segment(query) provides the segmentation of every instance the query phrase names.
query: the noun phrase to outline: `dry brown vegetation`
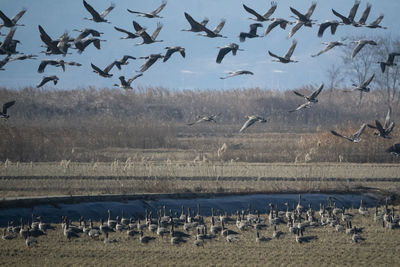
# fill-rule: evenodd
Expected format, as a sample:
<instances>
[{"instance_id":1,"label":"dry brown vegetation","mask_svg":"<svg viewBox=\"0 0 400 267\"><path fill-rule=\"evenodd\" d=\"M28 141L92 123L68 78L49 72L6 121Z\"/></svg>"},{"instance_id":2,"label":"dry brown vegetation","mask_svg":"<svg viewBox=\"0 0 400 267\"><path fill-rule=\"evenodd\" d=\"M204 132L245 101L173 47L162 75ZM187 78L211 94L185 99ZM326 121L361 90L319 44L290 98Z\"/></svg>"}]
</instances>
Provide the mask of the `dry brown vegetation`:
<instances>
[{"instance_id":1,"label":"dry brown vegetation","mask_svg":"<svg viewBox=\"0 0 400 267\"><path fill-rule=\"evenodd\" d=\"M11 119L0 122L0 159L3 163L6 159L16 162L73 160L88 162L122 160L133 157L132 150L161 149L195 154L190 160L205 153L212 160L259 162L335 162L340 160L347 162L399 162L396 158L384 153L385 149L399 138L398 132L395 127L392 140L384 140L373 135L373 131L368 128L361 144L355 144L336 138L329 133L329 129L335 129L346 134L351 133L363 122L372 123L376 119L383 120L388 108L383 104L385 92L376 90L364 96L359 106L359 93L345 93L339 90L321 92L319 103L310 109L290 114L286 112L304 101L289 91L284 92L256 89L175 91L162 88L139 88L129 93L116 89L39 90L35 88L25 88L17 90L0 89L0 98L5 100L16 99L17 103L10 111ZM267 117L268 123L251 127L244 134L238 134L238 130L245 121L244 115L257 114ZM194 120L198 114L219 114L218 124L204 123L190 127L185 124ZM218 158L217 150L225 143L229 150ZM398 102L393 108L394 121L398 116ZM311 92L312 87L299 89L303 92Z\"/></svg>"},{"instance_id":2,"label":"dry brown vegetation","mask_svg":"<svg viewBox=\"0 0 400 267\"><path fill-rule=\"evenodd\" d=\"M238 241L228 244L220 234L214 239L206 240L204 246L197 247L193 244L195 231L190 232L191 236L186 242L178 245L171 245L170 236L166 235L163 239L159 237L147 244L141 244L136 236L128 238L125 231L120 233L111 233L110 236L118 241L112 244L104 244L101 240L93 240L83 234L80 238L69 241L63 235L59 224L56 230L49 230L46 236L39 237L37 247L26 247L25 243L21 237L6 241L0 239L0 266L49 266L72 265L87 266L124 265L169 266L174 265L209 266L213 265L220 266L322 266L394 266L400 261L400 229L390 230L382 227L380 222L374 222L371 208L370 215L365 217L358 215L356 210L349 210L352 214L357 214L353 219L353 226L362 227L363 231L361 235L365 240L359 243L352 242L349 234L336 232L332 226L307 227L303 236L315 236L316 238L307 243L300 244L295 242L295 235L288 233L287 225L281 224L277 228L285 233L278 239L272 238L273 227L269 226L264 230L260 230L260 235L270 238L267 242L255 243L255 229L239 232ZM232 223L225 226L237 232L236 226ZM157 236L145 230L145 236ZM210 218L205 218L205 222L209 225ZM183 231L181 226L174 230Z\"/></svg>"}]
</instances>

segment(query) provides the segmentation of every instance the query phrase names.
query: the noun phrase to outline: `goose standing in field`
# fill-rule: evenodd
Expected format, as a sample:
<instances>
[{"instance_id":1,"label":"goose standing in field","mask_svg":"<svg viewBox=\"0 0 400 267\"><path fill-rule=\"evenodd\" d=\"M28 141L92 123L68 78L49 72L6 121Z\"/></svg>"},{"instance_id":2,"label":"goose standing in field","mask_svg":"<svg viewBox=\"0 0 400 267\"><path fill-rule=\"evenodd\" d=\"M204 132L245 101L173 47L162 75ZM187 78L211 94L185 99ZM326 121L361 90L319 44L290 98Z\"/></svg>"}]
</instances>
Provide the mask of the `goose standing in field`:
<instances>
[{"instance_id":1,"label":"goose standing in field","mask_svg":"<svg viewBox=\"0 0 400 267\"><path fill-rule=\"evenodd\" d=\"M31 236L29 229L27 231L27 235L24 237L26 246L28 247L37 246L38 242L37 239Z\"/></svg>"},{"instance_id":2,"label":"goose standing in field","mask_svg":"<svg viewBox=\"0 0 400 267\"><path fill-rule=\"evenodd\" d=\"M149 56L143 57L139 57L139 59L147 59L143 65L141 66L140 71L141 72L143 73L144 72L151 66L159 59L165 57L160 54L150 54Z\"/></svg>"},{"instance_id":3,"label":"goose standing in field","mask_svg":"<svg viewBox=\"0 0 400 267\"><path fill-rule=\"evenodd\" d=\"M166 47L164 48L168 50L167 51L165 55L164 56L163 62L165 62L170 58L173 53L178 52L180 53L183 58L185 58L185 48L178 46L173 46L171 47Z\"/></svg>"},{"instance_id":4,"label":"goose standing in field","mask_svg":"<svg viewBox=\"0 0 400 267\"><path fill-rule=\"evenodd\" d=\"M119 79L121 83L122 84L114 84L114 86L116 86L126 90L133 89L131 86L131 84L134 80L143 75L144 74L140 73L136 75L127 80L126 81L124 76L120 76Z\"/></svg>"},{"instance_id":5,"label":"goose standing in field","mask_svg":"<svg viewBox=\"0 0 400 267\"><path fill-rule=\"evenodd\" d=\"M250 24L249 29L250 27L249 32L240 32L239 36L240 42L244 42L246 38L251 38L260 37L257 33L257 31L258 27L262 27L264 26L260 23L252 23L254 24Z\"/></svg>"},{"instance_id":6,"label":"goose standing in field","mask_svg":"<svg viewBox=\"0 0 400 267\"><path fill-rule=\"evenodd\" d=\"M272 21L265 30L264 35L265 36L273 29L279 25L281 28L285 30L287 25L288 24L292 24L292 23L285 19L281 18L273 18Z\"/></svg>"},{"instance_id":7,"label":"goose standing in field","mask_svg":"<svg viewBox=\"0 0 400 267\"><path fill-rule=\"evenodd\" d=\"M239 45L238 45L235 43L231 43L223 47L216 47L220 49L218 54L217 56L216 63L220 64L222 61L225 55L232 51L232 55L235 56L238 50L239 51L243 51L243 49L239 49Z\"/></svg>"},{"instance_id":8,"label":"goose standing in field","mask_svg":"<svg viewBox=\"0 0 400 267\"><path fill-rule=\"evenodd\" d=\"M378 120L375 120L375 124L376 126L369 124L367 124L368 127L379 130L378 131L378 132L373 133L384 138L390 138L390 136L389 136L393 129L395 125L393 121L390 121L391 113L391 107L389 107L385 120L385 122L383 126L382 125Z\"/></svg>"},{"instance_id":9,"label":"goose standing in field","mask_svg":"<svg viewBox=\"0 0 400 267\"><path fill-rule=\"evenodd\" d=\"M191 27L191 29L182 29L181 31L199 32L202 32L204 28L202 27L205 27L209 21L209 19L208 18L204 18L202 22L200 22L200 23L193 19L192 16L185 12L184 13L186 19L189 23Z\"/></svg>"},{"instance_id":10,"label":"goose standing in field","mask_svg":"<svg viewBox=\"0 0 400 267\"><path fill-rule=\"evenodd\" d=\"M299 61L292 60L291 57L296 47L297 43L297 41L295 40L293 40L292 44L288 51L285 55L284 57L276 56L278 55L274 54L268 50L269 55L275 58L277 58L277 60L271 60L274 62L288 63L293 62L293 63L297 63Z\"/></svg>"},{"instance_id":11,"label":"goose standing in field","mask_svg":"<svg viewBox=\"0 0 400 267\"><path fill-rule=\"evenodd\" d=\"M36 87L39 88L43 86L45 84L50 81L53 81L54 85L56 85L59 79L56 75L51 75L53 76L44 76L40 82Z\"/></svg>"},{"instance_id":12,"label":"goose standing in field","mask_svg":"<svg viewBox=\"0 0 400 267\"><path fill-rule=\"evenodd\" d=\"M352 52L351 57L353 59L365 45L369 44L370 45L377 45L377 43L375 41L371 40L366 40L362 39L360 40L354 41L351 43L355 43L357 44L354 48Z\"/></svg>"},{"instance_id":13,"label":"goose standing in field","mask_svg":"<svg viewBox=\"0 0 400 267\"><path fill-rule=\"evenodd\" d=\"M397 156L400 156L400 143L395 143L397 144L394 144L387 149L386 150L387 153L390 153Z\"/></svg>"},{"instance_id":14,"label":"goose standing in field","mask_svg":"<svg viewBox=\"0 0 400 267\"><path fill-rule=\"evenodd\" d=\"M163 42L163 40L156 40L157 37L163 26L161 23L157 23L157 27L151 36L146 32L144 28L141 29L138 33L143 40L143 42L142 43L138 43L135 45L151 44L157 42Z\"/></svg>"},{"instance_id":15,"label":"goose standing in field","mask_svg":"<svg viewBox=\"0 0 400 267\"><path fill-rule=\"evenodd\" d=\"M191 126L198 123L205 122L212 122L217 123L216 118L216 117L220 116L221 113L217 114L202 116L198 116L198 120L194 122L186 124L189 126Z\"/></svg>"},{"instance_id":16,"label":"goose standing in field","mask_svg":"<svg viewBox=\"0 0 400 267\"><path fill-rule=\"evenodd\" d=\"M98 67L92 63L91 64L91 68L92 66L93 72L94 72L98 74L103 77L108 78L112 77L113 75L114 74L109 74L109 71L114 67L115 63L116 62L113 62L107 66L104 70L102 70Z\"/></svg>"},{"instance_id":17,"label":"goose standing in field","mask_svg":"<svg viewBox=\"0 0 400 267\"><path fill-rule=\"evenodd\" d=\"M212 30L208 29L206 26L201 26L203 32L204 30L205 34L198 34L200 35L211 38L219 37L226 38L228 37L221 35L220 32L224 26L226 22L225 18L224 20L223 18L220 23Z\"/></svg>"},{"instance_id":18,"label":"goose standing in field","mask_svg":"<svg viewBox=\"0 0 400 267\"><path fill-rule=\"evenodd\" d=\"M363 201L361 198L360 202L360 206L358 210L359 214L364 216L367 215L368 215L368 210L365 206L364 208Z\"/></svg>"},{"instance_id":19,"label":"goose standing in field","mask_svg":"<svg viewBox=\"0 0 400 267\"><path fill-rule=\"evenodd\" d=\"M0 17L3 21L3 24L0 24L0 30L2 27L6 27L11 28L17 26L26 26L23 24L17 24L18 20L24 15L27 10L27 9L24 8L19 12L12 18L11 19L8 17L0 10Z\"/></svg>"},{"instance_id":20,"label":"goose standing in field","mask_svg":"<svg viewBox=\"0 0 400 267\"><path fill-rule=\"evenodd\" d=\"M343 46L347 45L339 41L334 41L327 43L328 42L323 42L321 43L326 45L326 47L325 48L316 54L315 55L311 55L311 57L315 57L320 55L328 51L337 46Z\"/></svg>"},{"instance_id":21,"label":"goose standing in field","mask_svg":"<svg viewBox=\"0 0 400 267\"><path fill-rule=\"evenodd\" d=\"M269 10L263 15L262 15L258 13L254 10L243 4L243 8L249 13L255 16L255 18L249 18L249 19L257 21L262 22L266 21L271 20L270 17L275 11L277 7L277 3L275 2L271 2L271 6Z\"/></svg>"},{"instance_id":22,"label":"goose standing in field","mask_svg":"<svg viewBox=\"0 0 400 267\"><path fill-rule=\"evenodd\" d=\"M162 1L162 4L156 9L148 13L143 12L135 11L128 9L126 10L131 13L136 14L139 16L150 18L162 18L162 17L158 15L164 8L165 7L167 3L166 1Z\"/></svg>"},{"instance_id":23,"label":"goose standing in field","mask_svg":"<svg viewBox=\"0 0 400 267\"><path fill-rule=\"evenodd\" d=\"M348 136L344 136L340 134L333 130L331 130L331 133L336 136L341 137L355 143L357 143L361 141L361 139L360 137L364 130L365 130L366 126L366 124L364 123L357 132L356 132L352 135Z\"/></svg>"},{"instance_id":24,"label":"goose standing in field","mask_svg":"<svg viewBox=\"0 0 400 267\"><path fill-rule=\"evenodd\" d=\"M354 21L353 21L352 25L356 27L359 27L364 26L369 15L371 8L371 4L367 3L367 5L363 13L358 22Z\"/></svg>"},{"instance_id":25,"label":"goose standing in field","mask_svg":"<svg viewBox=\"0 0 400 267\"><path fill-rule=\"evenodd\" d=\"M339 13L333 9L332 10L333 14L341 19L344 24L347 25L352 25L354 21L354 18L355 16L361 1L357 0L354 3L353 7L351 8L347 17L344 16Z\"/></svg>"},{"instance_id":26,"label":"goose standing in field","mask_svg":"<svg viewBox=\"0 0 400 267\"><path fill-rule=\"evenodd\" d=\"M325 30L330 27L331 33L333 35L334 35L337 29L337 27L342 23L340 23L336 20L330 20L332 21L327 21L318 25L320 26L318 32L318 37L322 37Z\"/></svg>"},{"instance_id":27,"label":"goose standing in field","mask_svg":"<svg viewBox=\"0 0 400 267\"><path fill-rule=\"evenodd\" d=\"M124 55L120 60L115 60L114 63L116 67L120 70L121 70L121 66L124 65L128 65L129 63L128 61L129 59L136 60L136 58L132 56L128 55Z\"/></svg>"},{"instance_id":28,"label":"goose standing in field","mask_svg":"<svg viewBox=\"0 0 400 267\"><path fill-rule=\"evenodd\" d=\"M247 118L247 120L239 131L239 133L243 132L244 131L256 122L266 123L267 121L267 120L260 116L256 115L251 115L253 116L246 116Z\"/></svg>"},{"instance_id":29,"label":"goose standing in field","mask_svg":"<svg viewBox=\"0 0 400 267\"><path fill-rule=\"evenodd\" d=\"M83 1L84 6L88 12L92 15L92 18L83 18L86 20L91 20L95 22L103 22L110 23L104 18L114 9L115 5L113 3L104 11L100 14L90 5L84 0Z\"/></svg>"},{"instance_id":30,"label":"goose standing in field","mask_svg":"<svg viewBox=\"0 0 400 267\"><path fill-rule=\"evenodd\" d=\"M374 78L375 74L374 74L367 80L363 81L360 85L355 84L351 84L355 87L353 89L349 90L344 90L344 92L352 92L358 90L362 92L369 92L370 90L369 85Z\"/></svg>"},{"instance_id":31,"label":"goose standing in field","mask_svg":"<svg viewBox=\"0 0 400 267\"><path fill-rule=\"evenodd\" d=\"M382 73L384 73L386 68L386 67L397 66L397 64L393 62L396 56L400 56L400 53L398 52L393 52L388 54L386 61L381 62L383 61L376 62L381 65L380 66Z\"/></svg>"},{"instance_id":32,"label":"goose standing in field","mask_svg":"<svg viewBox=\"0 0 400 267\"><path fill-rule=\"evenodd\" d=\"M236 70L238 71L228 72L228 75L224 77L220 77L220 79L225 79L240 75L244 75L246 74L250 75L254 75L254 73L250 71L244 70Z\"/></svg>"},{"instance_id":33,"label":"goose standing in field","mask_svg":"<svg viewBox=\"0 0 400 267\"><path fill-rule=\"evenodd\" d=\"M297 21L295 25L289 34L289 38L291 38L303 25L307 27L312 27L313 22L312 21L310 18L313 13L315 9L317 4L316 2L312 2L312 4L308 10L306 14L303 14L291 7L290 8L291 12L295 14L297 17Z\"/></svg>"}]
</instances>

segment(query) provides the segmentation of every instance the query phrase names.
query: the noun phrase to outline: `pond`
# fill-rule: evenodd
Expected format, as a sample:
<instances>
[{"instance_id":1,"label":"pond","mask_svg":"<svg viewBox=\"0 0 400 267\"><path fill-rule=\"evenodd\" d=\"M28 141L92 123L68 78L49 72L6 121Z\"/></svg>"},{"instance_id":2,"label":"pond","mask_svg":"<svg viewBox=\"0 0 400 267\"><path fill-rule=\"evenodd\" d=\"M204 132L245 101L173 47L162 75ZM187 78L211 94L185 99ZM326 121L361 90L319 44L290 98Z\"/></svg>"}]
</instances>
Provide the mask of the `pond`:
<instances>
[{"instance_id":1,"label":"pond","mask_svg":"<svg viewBox=\"0 0 400 267\"><path fill-rule=\"evenodd\" d=\"M6 208L0 209L0 226L5 227L8 221L12 221L19 222L21 216L26 221L30 220L32 213L36 216L41 216L46 222L59 223L61 216L67 216L74 221L79 219L82 215L86 219L90 218L96 221L107 218L107 210L110 209L113 217L120 216L124 211L124 217L137 219L138 218L143 218L146 210L152 210L154 214L165 205L168 213L169 209L180 214L182 204L185 208L186 213L188 208L197 213L197 205L200 205L200 214L207 216L211 215L211 209L233 213L239 210L246 209L250 206L252 210L258 210L262 215L269 211L269 203L273 204L281 210L287 209L283 203L288 203L291 209L298 203L299 194L254 194L252 195L242 195L183 199L169 198L131 200L123 202L112 201L104 202L86 202L74 204L39 205L29 208ZM370 195L352 194L302 194L301 197L303 207L307 207L310 203L313 208L319 210L319 204L328 202L328 197L331 197L332 202L336 202L337 207L358 208L362 198L366 207L376 206L378 199Z\"/></svg>"}]
</instances>

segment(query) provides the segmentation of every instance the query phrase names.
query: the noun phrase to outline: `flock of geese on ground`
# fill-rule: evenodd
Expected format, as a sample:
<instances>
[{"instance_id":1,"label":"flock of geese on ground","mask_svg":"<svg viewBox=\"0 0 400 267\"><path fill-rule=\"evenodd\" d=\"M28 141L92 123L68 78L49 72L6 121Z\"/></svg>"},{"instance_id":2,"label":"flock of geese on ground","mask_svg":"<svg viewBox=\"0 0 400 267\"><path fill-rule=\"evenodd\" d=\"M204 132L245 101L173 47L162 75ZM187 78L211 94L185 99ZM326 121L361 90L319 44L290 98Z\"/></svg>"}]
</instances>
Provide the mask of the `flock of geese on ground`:
<instances>
[{"instance_id":1,"label":"flock of geese on ground","mask_svg":"<svg viewBox=\"0 0 400 267\"><path fill-rule=\"evenodd\" d=\"M340 208L336 207L336 203L329 197L327 204L320 203L320 211L314 211L310 203L307 208L302 205L301 195L299 195L298 203L291 210L286 202L286 211L279 210L275 205L270 203L268 217L261 216L259 211L252 210L249 204L248 210L241 210L230 216L225 212L211 208L211 217L203 217L200 213L200 208L198 204L196 215L188 207L187 212L183 206L180 215L164 206L158 210L156 216L147 210L143 218L125 218L122 210L122 216L113 218L109 209L107 221L100 220L99 225L95 225L92 219L80 218L78 225L72 223L68 217L62 215L61 230L66 239L81 238L85 237L95 240L101 240L105 243L119 242L119 240L113 237L114 233L125 231L128 238L138 238L141 243L146 243L150 242L158 237L163 238L168 234L172 245L189 242L197 246L203 246L210 240L220 240L219 235L228 242L240 241L242 232L255 228L254 242L262 242L280 238L284 235L292 234L294 242L301 243L309 242L319 237L307 235L307 229L318 227L323 227L348 234L352 241L356 243L365 240L362 236L364 229L353 225L352 220L357 214L349 213L344 207ZM38 244L38 237L45 236L48 230L56 230L55 226L45 222L43 217L35 217L32 213L32 220L26 227L21 217L19 226L10 221L7 227L3 229L2 240L9 240L20 237L25 240L27 246L33 246ZM373 218L375 222L382 223L382 227L389 229L400 228L400 216L396 214L394 207L389 209L387 201L385 205L381 207L376 206ZM355 212L362 216L370 216L368 210L361 199L360 208ZM259 234L266 229L265 236ZM287 228L278 226L287 224Z\"/></svg>"},{"instance_id":2,"label":"flock of geese on ground","mask_svg":"<svg viewBox=\"0 0 400 267\"><path fill-rule=\"evenodd\" d=\"M273 14L277 8L277 3L272 2L268 11L263 15L243 4L244 10L252 15L250 19L258 21L250 25L250 31L239 33L239 41L243 42L248 38L262 37L268 35L277 25L286 30L287 25L294 24L289 34L289 39L302 27L312 27L316 22L311 17L317 5L314 1L306 13L302 13L290 6L295 22L290 21L283 18L272 18ZM69 48L77 50L80 54L92 43L98 50L103 40L99 37L104 34L94 29L86 28L82 30L74 29L80 34L76 37L72 37L66 32L56 39L49 36L41 25L37 25L46 55L58 55L67 56ZM346 17L332 8L332 13L341 20L330 20L319 24L318 37L322 37L326 29L330 28L331 34L334 35L338 26L366 27L371 29L386 28L380 25L384 15L380 15L376 20L366 23L372 6L368 3L358 22L355 17L361 1L356 1ZM10 31L0 45L0 54L7 56L0 61L0 70L4 70L4 66L10 62L18 60L34 59L37 55L30 55L20 54L16 49L19 40L12 39L18 26L24 26L17 23L27 10L23 9L11 19L0 11L0 17L3 21L0 27L9 27ZM185 58L185 48L178 46L167 46L165 54L159 53L137 58L145 60L138 73L127 79L123 76L119 76L120 84L113 84L126 90L132 89L131 85L134 80L140 77L155 63L161 58L165 63L174 53L178 52ZM157 38L163 26L159 21L154 32L150 35L146 27L133 20L133 32L115 26L114 29L125 34L121 39L130 39L141 38L142 42L135 45L146 45L163 41ZM206 17L201 23L197 21L185 11L184 15L191 28L181 30L184 31L193 32L209 38L225 37L221 33L226 22L225 18L211 31L207 26L209 21ZM114 61L103 69L91 63L93 71L102 77L109 78L114 75L109 72L115 67L119 69L123 66L129 64L129 60L136 60L135 56L125 55L120 59ZM99 23L110 23L105 17L115 8L114 3L100 14L89 4L83 0L83 6L92 16L84 19ZM65 66L81 66L81 63L60 59L43 59L39 65L38 72L43 73L47 66L61 67L65 72ZM295 91L293 92L304 99L307 101L289 112L297 111L311 107L318 102L317 98L325 85L321 84L317 90L308 96ZM368 125L378 130L378 135L384 138L388 138L394 127L394 122L390 122L390 107L384 127L377 119L374 125ZM270 51L267 51L274 61L286 64L299 62L291 58L298 42L293 40L292 44L285 56L280 56ZM242 50L237 43L230 43L223 47L219 47L216 63L221 63L224 57L231 51L233 55ZM127 9L129 13L150 19L157 18L161 19L160 13L168 4L164 0L159 7L149 13ZM355 44L350 58L355 57L365 45L377 45L376 41L363 39L351 42ZM368 79L358 84L353 84L353 89L344 92L358 91L363 92L370 92L369 86L376 75L372 74ZM379 62L382 72L395 65L395 58L400 52L392 52L387 55L387 60ZM360 137L366 127L364 123L357 132L350 136L344 136L332 130L332 134L356 143L360 141ZM258 115L247 116L247 120L238 132L242 132L256 122L266 122L266 119ZM327 43L325 48L312 57L318 56L337 46L347 45L340 41ZM54 75L44 76L37 86L38 88L51 81L56 85L59 79ZM5 119L10 118L6 111L16 102L12 100L4 104L0 116ZM199 116L197 121L188 124L193 125L202 121L215 122L216 115ZM221 79L253 73L247 70L237 70L229 73ZM257 29L263 26L262 22L270 22L269 26L265 30L263 35L257 35ZM395 144L387 150L400 156L400 144Z\"/></svg>"}]
</instances>

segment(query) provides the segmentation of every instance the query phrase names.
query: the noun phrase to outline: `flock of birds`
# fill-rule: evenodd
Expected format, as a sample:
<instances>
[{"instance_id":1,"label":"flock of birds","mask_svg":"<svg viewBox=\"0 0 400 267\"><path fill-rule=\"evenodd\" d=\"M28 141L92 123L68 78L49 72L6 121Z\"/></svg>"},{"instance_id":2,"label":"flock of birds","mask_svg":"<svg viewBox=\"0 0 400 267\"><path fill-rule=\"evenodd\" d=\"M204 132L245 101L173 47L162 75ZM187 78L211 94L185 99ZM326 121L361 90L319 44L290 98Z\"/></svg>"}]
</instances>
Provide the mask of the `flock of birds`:
<instances>
[{"instance_id":1,"label":"flock of birds","mask_svg":"<svg viewBox=\"0 0 400 267\"><path fill-rule=\"evenodd\" d=\"M359 209L354 213L350 213L343 207L339 209L330 197L326 204L320 203L320 211L314 211L310 203L306 208L302 203L301 194L296 205L290 210L289 204L285 202L286 210L278 210L277 206L270 203L268 215L260 215L259 211L252 210L249 204L248 210L241 210L231 215L218 209L216 213L211 207L211 217L203 217L200 213L200 205L197 206L197 213L193 213L189 207L186 211L182 205L180 216L177 211L173 212L170 208L168 213L165 205L157 211L156 217L151 210L140 218L125 218L123 211L121 217L112 218L110 209L108 212L108 218L104 222L102 218L97 226L92 219L79 218L79 225L73 224L67 216L61 216L61 230L66 239L81 238L85 236L94 240L101 240L105 243L114 243L120 241L114 237L115 233L125 231L128 238L138 238L141 243L148 243L157 238L169 235L171 245L185 243L191 240L195 246L204 246L208 240L225 240L229 242L240 241L243 232L251 229L255 230L254 242L263 242L280 238L284 235L293 234L293 240L298 243L309 242L319 237L312 235L305 235L307 229L321 227L348 234L354 243L365 240L362 236L364 228L354 226L352 222L357 213L362 216L372 217L369 211L361 200ZM9 222L7 227L3 229L2 240L10 240L20 236L24 240L27 246L37 246L39 236L46 236L49 230L55 230L57 227L45 222L43 217L35 217L32 213L32 220L25 225L23 219L20 220L20 225L16 225L13 221ZM400 216L396 214L394 207L389 209L387 201L385 205L381 207L376 206L373 218L376 223L382 223L383 228L392 229L400 228ZM264 232L271 237L260 235L260 231L268 228L272 230ZM278 226L287 224L287 230Z\"/></svg>"},{"instance_id":2,"label":"flock of birds","mask_svg":"<svg viewBox=\"0 0 400 267\"><path fill-rule=\"evenodd\" d=\"M243 4L244 10L253 16L249 19L257 21L250 25L249 32L240 32L238 41L243 42L248 38L264 37L279 25L283 30L289 25L294 24L289 34L289 39L302 27L312 27L316 22L311 17L317 5L314 1L305 14L290 6L295 22L282 18L272 18L278 4L272 1L270 9L263 15ZM92 43L98 50L103 40L99 37L104 34L94 29L86 28L82 30L74 29L80 34L76 37L72 37L65 31L57 40L49 36L41 25L37 25L46 55L58 55L67 56L69 49L76 49L80 54ZM384 18L383 14L372 22L366 23L372 6L368 4L357 22L355 17L361 1L356 0L346 17L332 8L332 13L341 20L329 20L318 24L318 37L322 37L325 31L329 28L332 35L336 32L337 27L344 25L355 27L365 27L373 29L386 27L379 25ZM24 26L18 22L27 10L23 9L11 19L0 11L0 17L3 21L0 28L5 27L10 28L9 32L0 44L0 54L7 55L0 62L0 70L4 70L4 66L10 62L18 60L34 59L37 55L25 55L16 51L18 40L13 39L17 26ZM185 58L185 48L178 46L167 46L165 54L157 53L137 58L145 60L138 73L127 79L123 76L119 77L120 83L114 85L127 90L132 88L131 84L161 58L165 63L174 53L178 52ZM143 41L135 45L146 45L162 41L157 38L163 26L159 21L151 36L146 28L134 20L132 21L134 32L114 26L114 30L126 34L120 39L134 39L139 38ZM225 18L212 30L206 26L210 20L206 18L200 23L185 11L184 15L191 28L181 30L199 34L209 38L226 38L221 32L226 22ZM125 55L119 60L115 60L103 69L91 63L91 67L95 73L104 78L109 78L114 75L109 72L115 67L119 69L123 66L129 64L129 60L136 60L135 56ZM114 9L115 5L111 4L107 9L100 13L84 0L82 5L92 16L84 19L99 23L110 23L105 17ZM43 73L47 66L61 67L65 72L65 66L81 66L81 63L60 59L43 59L39 65L38 72ZM311 107L318 102L317 98L325 85L321 84L315 92L307 96L295 91L295 94L305 99L307 101L289 112L297 111ZM284 57L269 51L268 52L274 61L285 64L299 62L291 58L298 42L295 39ZM226 55L230 53L233 55L242 50L237 43L230 43L220 48L215 62L220 64ZM388 138L394 127L394 123L390 121L390 107L384 127L376 120L376 126L368 125L378 130L378 135L384 138ZM143 17L151 19L161 19L160 14L167 4L165 0L161 5L151 12L144 12L127 9L128 12ZM389 68L396 65L395 58L400 52L390 52L385 61L378 62L383 73ZM351 56L352 60L366 45L379 45L373 40L362 39L356 41ZM372 73L372 76L359 84L353 84L353 88L347 92L351 91L370 92L369 86L376 75ZM256 122L266 123L266 119L258 115L247 116L247 120L238 132L242 132ZM364 123L358 132L350 136L343 136L335 131L331 132L336 136L342 137L353 142L359 142L365 127ZM312 57L318 56L337 46L347 45L342 41L327 42L325 48ZM37 87L40 87L49 82L57 83L59 79L56 75L43 77ZM230 71L227 76L219 78L224 79L244 74L252 75L253 72L246 70ZM188 124L193 125L202 121L215 122L216 115L200 116L197 121ZM15 102L14 100L4 104L0 117L9 118L7 111ZM395 144L387 150L400 156L400 144ZM257 35L257 29L263 27L263 22L270 22L262 35Z\"/></svg>"}]
</instances>

